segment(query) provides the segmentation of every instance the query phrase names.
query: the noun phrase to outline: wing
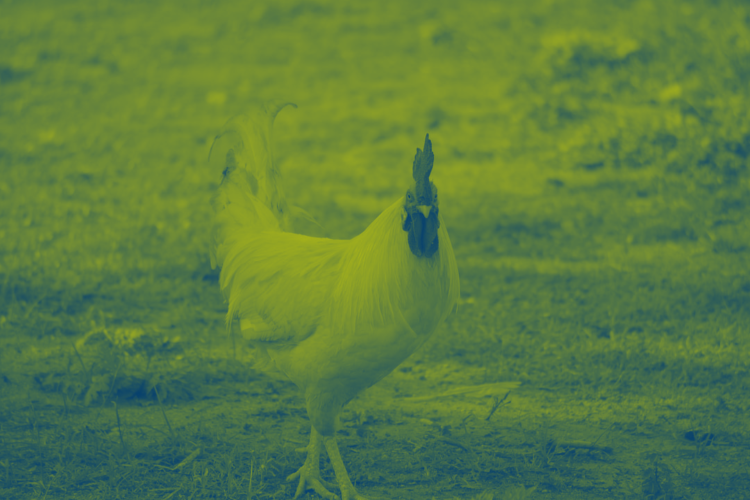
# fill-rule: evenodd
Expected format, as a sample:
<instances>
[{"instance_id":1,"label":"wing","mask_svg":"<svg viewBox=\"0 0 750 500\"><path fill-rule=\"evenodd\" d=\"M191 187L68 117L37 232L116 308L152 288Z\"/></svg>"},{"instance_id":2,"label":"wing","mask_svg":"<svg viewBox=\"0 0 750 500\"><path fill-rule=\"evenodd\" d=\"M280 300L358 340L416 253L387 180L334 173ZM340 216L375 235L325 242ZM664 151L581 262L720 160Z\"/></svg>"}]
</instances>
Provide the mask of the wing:
<instances>
[{"instance_id":1,"label":"wing","mask_svg":"<svg viewBox=\"0 0 750 500\"><path fill-rule=\"evenodd\" d=\"M220 280L222 290L229 303L227 321L229 327L235 318L239 319L243 336L251 340L295 344L313 334L323 317L339 275L340 261L349 241L317 238L277 231L267 231L258 234L246 233L236 238L224 259Z\"/></svg>"}]
</instances>

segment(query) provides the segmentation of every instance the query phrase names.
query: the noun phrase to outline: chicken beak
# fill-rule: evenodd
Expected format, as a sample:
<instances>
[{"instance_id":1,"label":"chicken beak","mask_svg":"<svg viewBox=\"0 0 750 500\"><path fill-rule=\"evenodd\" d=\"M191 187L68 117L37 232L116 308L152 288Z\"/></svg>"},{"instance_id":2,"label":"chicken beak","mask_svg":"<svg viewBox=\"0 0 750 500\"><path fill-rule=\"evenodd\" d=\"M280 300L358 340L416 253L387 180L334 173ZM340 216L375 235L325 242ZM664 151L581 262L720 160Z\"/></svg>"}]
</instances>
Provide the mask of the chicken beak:
<instances>
[{"instance_id":1,"label":"chicken beak","mask_svg":"<svg viewBox=\"0 0 750 500\"><path fill-rule=\"evenodd\" d=\"M428 219L430 213L432 209L432 205L427 206L423 205L418 205L416 208L422 213L425 219Z\"/></svg>"}]
</instances>

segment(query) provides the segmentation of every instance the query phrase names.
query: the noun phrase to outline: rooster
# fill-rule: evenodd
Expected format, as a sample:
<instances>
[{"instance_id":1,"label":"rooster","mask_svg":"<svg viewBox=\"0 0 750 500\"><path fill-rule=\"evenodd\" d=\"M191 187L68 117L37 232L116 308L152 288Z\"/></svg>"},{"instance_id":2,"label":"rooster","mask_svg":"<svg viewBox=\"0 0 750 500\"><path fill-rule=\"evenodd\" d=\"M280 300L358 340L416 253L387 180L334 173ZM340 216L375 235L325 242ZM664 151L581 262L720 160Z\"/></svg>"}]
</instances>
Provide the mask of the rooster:
<instances>
[{"instance_id":1,"label":"rooster","mask_svg":"<svg viewBox=\"0 0 750 500\"><path fill-rule=\"evenodd\" d=\"M304 464L286 480L299 480L294 499L310 488L326 499L337 499L320 475L320 454L323 446L330 458L342 500L364 500L352 484L341 457L335 434L336 418L343 406L362 390L378 382L421 346L453 309L459 296L459 275L448 232L439 211L437 189L429 178L435 160L428 134L422 150L418 149L413 163L413 182L403 197L386 209L359 235L349 240L318 238L293 232L297 224L313 220L306 212L288 204L272 151L272 126L277 113L289 103L274 101L254 105L248 112L230 120L212 145L209 162L222 168L223 178L213 201L215 214L211 250L211 267L221 266L219 284L228 304L227 329L240 332L255 350L256 367L264 372L279 375L295 383L303 393L312 426Z\"/></svg>"}]
</instances>

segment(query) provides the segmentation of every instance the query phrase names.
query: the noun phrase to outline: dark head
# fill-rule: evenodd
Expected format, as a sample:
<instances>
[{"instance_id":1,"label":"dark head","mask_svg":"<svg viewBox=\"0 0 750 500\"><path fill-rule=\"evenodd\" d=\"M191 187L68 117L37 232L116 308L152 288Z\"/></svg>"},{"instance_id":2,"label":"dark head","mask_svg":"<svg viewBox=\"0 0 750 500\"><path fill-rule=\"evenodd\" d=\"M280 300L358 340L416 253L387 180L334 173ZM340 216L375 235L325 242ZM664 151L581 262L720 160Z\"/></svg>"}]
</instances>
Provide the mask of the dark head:
<instances>
[{"instance_id":1,"label":"dark head","mask_svg":"<svg viewBox=\"0 0 750 500\"><path fill-rule=\"evenodd\" d=\"M439 227L437 189L429 179L434 159L431 142L427 133L423 152L418 147L413 164L413 177L415 182L406 192L404 208L406 213L403 224L403 230L408 232L408 240L411 251L415 256L429 258L433 256L438 249L438 231Z\"/></svg>"}]
</instances>

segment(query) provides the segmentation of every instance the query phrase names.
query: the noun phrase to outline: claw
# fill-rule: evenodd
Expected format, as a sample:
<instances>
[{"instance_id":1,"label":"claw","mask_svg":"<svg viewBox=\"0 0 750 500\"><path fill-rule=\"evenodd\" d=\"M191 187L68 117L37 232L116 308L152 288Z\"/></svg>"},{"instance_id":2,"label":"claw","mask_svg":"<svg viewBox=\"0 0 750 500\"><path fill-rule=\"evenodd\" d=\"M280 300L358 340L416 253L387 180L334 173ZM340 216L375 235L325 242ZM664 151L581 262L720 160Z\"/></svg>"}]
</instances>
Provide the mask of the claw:
<instances>
[{"instance_id":1,"label":"claw","mask_svg":"<svg viewBox=\"0 0 750 500\"><path fill-rule=\"evenodd\" d=\"M299 478L299 482L293 500L297 500L307 489L312 489L319 495L324 498L331 500L338 500L337 496L326 489L334 487L318 476L316 478L314 473L309 473L305 464L297 471L287 477L287 482L289 482Z\"/></svg>"},{"instance_id":2,"label":"claw","mask_svg":"<svg viewBox=\"0 0 750 500\"><path fill-rule=\"evenodd\" d=\"M320 460L321 442L320 437L314 427L312 427L310 441L306 447L295 450L301 452L307 452L307 456L303 465L298 470L287 477L287 483L299 478L299 482L294 496L294 500L303 495L307 489L312 489L320 496L329 500L338 500L338 496L328 490L337 487L323 480L320 475Z\"/></svg>"},{"instance_id":3,"label":"claw","mask_svg":"<svg viewBox=\"0 0 750 500\"><path fill-rule=\"evenodd\" d=\"M301 493L299 489L301 487L306 483L311 484L310 488L321 494L315 486L324 490L329 489L336 489L338 485L336 485L324 480L319 474L316 476L314 471L304 471L305 467L304 464L300 469L286 477L286 482L290 482L298 478L301 480L298 487L298 491L295 497ZM336 498L336 495L326 492Z\"/></svg>"}]
</instances>

